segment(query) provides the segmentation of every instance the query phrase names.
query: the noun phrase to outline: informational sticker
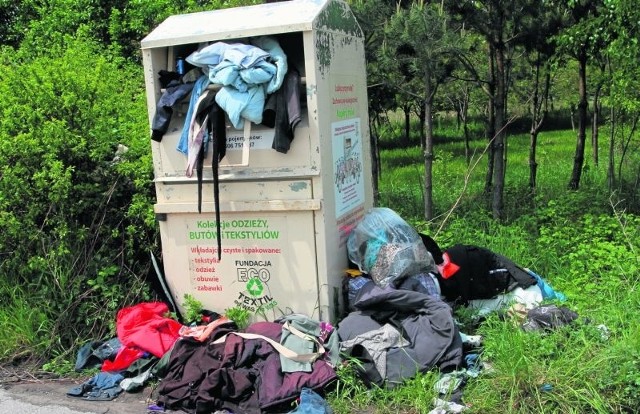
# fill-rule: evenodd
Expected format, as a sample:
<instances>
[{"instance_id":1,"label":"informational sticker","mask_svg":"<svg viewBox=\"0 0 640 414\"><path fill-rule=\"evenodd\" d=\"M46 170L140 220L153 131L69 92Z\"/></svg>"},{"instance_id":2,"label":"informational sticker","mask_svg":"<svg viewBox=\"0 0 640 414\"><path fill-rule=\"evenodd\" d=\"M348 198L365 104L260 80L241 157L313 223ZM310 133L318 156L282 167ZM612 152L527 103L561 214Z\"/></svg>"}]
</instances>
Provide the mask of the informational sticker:
<instances>
[{"instance_id":1,"label":"informational sticker","mask_svg":"<svg viewBox=\"0 0 640 414\"><path fill-rule=\"evenodd\" d=\"M339 239L339 246L341 247L345 245L348 237L353 228L359 223L364 216L365 209L363 203L354 209L350 212L338 218L337 223L338 227Z\"/></svg>"},{"instance_id":2,"label":"informational sticker","mask_svg":"<svg viewBox=\"0 0 640 414\"><path fill-rule=\"evenodd\" d=\"M332 123L332 138L333 150L335 203L336 207L336 217L340 217L352 210L358 206L363 205L365 197L364 184L364 176L362 154L363 149L360 122L360 118L355 118Z\"/></svg>"},{"instance_id":3,"label":"informational sticker","mask_svg":"<svg viewBox=\"0 0 640 414\"><path fill-rule=\"evenodd\" d=\"M363 150L362 114L367 111L366 99L361 99L366 93L366 87L361 77L345 74L335 73L330 76L332 86L331 99L331 130L333 154L336 221L340 247L344 246L351 231L363 217L365 208L365 194Z\"/></svg>"},{"instance_id":4,"label":"informational sticker","mask_svg":"<svg viewBox=\"0 0 640 414\"><path fill-rule=\"evenodd\" d=\"M215 220L203 219L188 223L186 229L190 282L193 289L198 292L223 295L226 303L231 299L228 295L233 295L233 304L255 313L260 313L272 309L278 305L272 292L272 285L284 266L283 248L286 244L286 218L274 216L266 218L242 216L242 218L226 219L220 221L220 232L222 248L220 260L218 256L217 225Z\"/></svg>"},{"instance_id":5,"label":"informational sticker","mask_svg":"<svg viewBox=\"0 0 640 414\"><path fill-rule=\"evenodd\" d=\"M275 135L275 129L253 124L251 126L251 131L249 137L249 146L251 150L257 150L272 149L273 140ZM227 131L226 142L226 151L242 151L244 140L244 131L242 130L231 129Z\"/></svg>"}]
</instances>

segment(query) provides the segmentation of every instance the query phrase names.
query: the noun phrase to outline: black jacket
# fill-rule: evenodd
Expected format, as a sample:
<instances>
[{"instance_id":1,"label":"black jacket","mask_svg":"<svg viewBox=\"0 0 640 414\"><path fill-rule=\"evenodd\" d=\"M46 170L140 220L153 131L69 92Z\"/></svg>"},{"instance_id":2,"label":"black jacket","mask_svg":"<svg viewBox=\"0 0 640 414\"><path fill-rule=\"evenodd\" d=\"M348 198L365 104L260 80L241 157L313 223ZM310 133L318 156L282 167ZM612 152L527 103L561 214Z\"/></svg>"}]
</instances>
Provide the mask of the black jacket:
<instances>
[{"instance_id":1,"label":"black jacket","mask_svg":"<svg viewBox=\"0 0 640 414\"><path fill-rule=\"evenodd\" d=\"M446 278L441 275L438 278L442 294L448 302L460 300L464 303L474 299L489 299L512 290L517 287L526 288L536 283L535 277L509 259L488 249L471 245L455 245L445 251L445 254L449 256L450 261L460 267L455 273Z\"/></svg>"}]
</instances>

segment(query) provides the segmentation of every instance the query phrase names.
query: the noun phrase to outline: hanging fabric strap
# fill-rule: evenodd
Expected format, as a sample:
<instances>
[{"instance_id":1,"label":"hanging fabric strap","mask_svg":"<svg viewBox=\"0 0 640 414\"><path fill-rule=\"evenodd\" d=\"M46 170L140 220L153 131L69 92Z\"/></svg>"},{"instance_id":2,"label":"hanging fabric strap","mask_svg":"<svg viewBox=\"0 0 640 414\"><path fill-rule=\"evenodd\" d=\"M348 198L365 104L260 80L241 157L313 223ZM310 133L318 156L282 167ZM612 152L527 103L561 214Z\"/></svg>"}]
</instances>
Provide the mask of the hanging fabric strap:
<instances>
[{"instance_id":1,"label":"hanging fabric strap","mask_svg":"<svg viewBox=\"0 0 640 414\"><path fill-rule=\"evenodd\" d=\"M274 347L279 353L287 358L298 362L307 363L311 363L313 362L326 352L323 346L316 341L319 346L318 352L306 354L299 354L276 341L263 335L237 332L231 332L213 342L213 344L217 344L224 343L228 335L236 335L246 339L261 339L266 341ZM305 335L299 331L300 334Z\"/></svg>"},{"instance_id":2,"label":"hanging fabric strap","mask_svg":"<svg viewBox=\"0 0 640 414\"><path fill-rule=\"evenodd\" d=\"M202 199L202 186L203 176L204 152L204 143L198 150L196 161L197 188L198 204L198 213L201 213Z\"/></svg>"},{"instance_id":3,"label":"hanging fabric strap","mask_svg":"<svg viewBox=\"0 0 640 414\"><path fill-rule=\"evenodd\" d=\"M190 119L185 120L185 123L189 122L187 154L187 161L186 176L191 177L196 166L199 150L206 141L205 136L207 133L207 128L209 116L208 112L207 112L213 98L213 94L210 94L210 91L206 90L204 92L195 103L195 108Z\"/></svg>"},{"instance_id":4,"label":"hanging fabric strap","mask_svg":"<svg viewBox=\"0 0 640 414\"><path fill-rule=\"evenodd\" d=\"M217 253L218 261L222 260L221 259L221 225L220 214L219 191L219 152L215 141L214 140L213 153L212 165L213 179L213 192L215 215L216 229L217 249Z\"/></svg>"},{"instance_id":5,"label":"hanging fabric strap","mask_svg":"<svg viewBox=\"0 0 640 414\"><path fill-rule=\"evenodd\" d=\"M217 237L217 246L218 250L217 254L219 262L221 259L221 229L219 193L219 166L220 160L226 155L226 126L225 113L219 105L215 101L211 110L210 125L210 131L212 131L213 150L212 159L212 165L214 198L214 202Z\"/></svg>"},{"instance_id":6,"label":"hanging fabric strap","mask_svg":"<svg viewBox=\"0 0 640 414\"><path fill-rule=\"evenodd\" d=\"M287 321L283 324L283 328L289 331L296 336L300 338L305 340L310 341L316 344L318 348L318 352L322 354L326 352L323 345L315 336L307 334L303 332L296 328Z\"/></svg>"}]
</instances>

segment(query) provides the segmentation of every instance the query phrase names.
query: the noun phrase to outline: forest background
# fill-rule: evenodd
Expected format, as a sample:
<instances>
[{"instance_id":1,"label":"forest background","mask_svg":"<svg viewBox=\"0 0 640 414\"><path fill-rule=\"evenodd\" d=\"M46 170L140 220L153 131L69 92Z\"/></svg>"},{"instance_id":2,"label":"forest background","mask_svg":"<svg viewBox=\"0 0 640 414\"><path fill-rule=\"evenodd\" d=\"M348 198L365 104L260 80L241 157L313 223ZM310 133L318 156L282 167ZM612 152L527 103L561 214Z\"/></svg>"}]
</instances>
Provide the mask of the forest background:
<instances>
[{"instance_id":1,"label":"forest background","mask_svg":"<svg viewBox=\"0 0 640 414\"><path fill-rule=\"evenodd\" d=\"M464 398L474 412L633 412L640 406L639 241L640 140L636 129L640 115L640 10L634 0L500 0L412 1L353 0L349 2L365 34L376 204L394 209L419 230L433 235L443 247L456 243L481 245L503 254L541 274L569 298L565 304L582 316L580 325L545 335L531 335L495 316L479 322L463 312L458 315L462 323L485 337L483 356L494 369L466 385ZM151 284L156 278L149 255L159 256L159 235L153 212L154 193L148 123L139 41L169 15L256 3L247 1L89 0L0 0L0 324L5 334L0 339L0 360L5 364L29 363L51 372L69 373L78 346L91 339L112 337L115 313L123 306L158 297ZM381 412L427 412L432 408L434 373L425 373L393 393L366 389L345 371L331 399L338 412L353 412L364 407Z\"/></svg>"}]
</instances>

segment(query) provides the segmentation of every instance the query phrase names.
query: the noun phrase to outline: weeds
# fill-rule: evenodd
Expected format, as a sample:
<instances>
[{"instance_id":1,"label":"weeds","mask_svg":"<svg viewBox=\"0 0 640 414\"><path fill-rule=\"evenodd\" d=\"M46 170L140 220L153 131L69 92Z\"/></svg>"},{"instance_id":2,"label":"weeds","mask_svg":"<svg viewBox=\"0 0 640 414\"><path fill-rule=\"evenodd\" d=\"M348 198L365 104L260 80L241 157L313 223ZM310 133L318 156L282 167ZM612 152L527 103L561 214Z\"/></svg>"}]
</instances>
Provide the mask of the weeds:
<instances>
[{"instance_id":1,"label":"weeds","mask_svg":"<svg viewBox=\"0 0 640 414\"><path fill-rule=\"evenodd\" d=\"M574 149L570 131L546 132L540 144L537 194L533 197L527 188L526 139L513 138L510 142L509 170L505 202L508 220L503 224L493 221L482 195L483 175L471 173L468 185L463 189L468 171L462 156L449 156L459 149L461 143L441 143L436 149L434 198L439 215L432 223L422 220L422 159L418 147L384 151L380 205L396 210L420 231L433 235L443 248L458 243L479 245L500 253L535 271L568 297L564 305L576 311L580 317L574 324L550 333L524 332L516 321L492 315L480 320L464 307L455 310L462 332L482 335L484 339L481 358L493 368L467 383L462 397L470 413L634 413L640 405L640 334L637 312L640 307L640 218L627 210L638 209L604 191L606 179L603 169L588 167L581 192L566 192L564 179L569 176L568 162ZM351 369L340 371L339 385L331 395L331 403L338 413L426 413L432 410L434 372L422 374L393 390L378 388L365 389ZM439 226L444 214L455 203L455 209L444 226ZM472 142L477 152L483 142Z\"/></svg>"},{"instance_id":2,"label":"weeds","mask_svg":"<svg viewBox=\"0 0 640 414\"><path fill-rule=\"evenodd\" d=\"M18 287L4 287L0 293L2 305L0 309L0 324L3 328L5 335L0 336L0 362L9 359L15 361L25 360L42 354L49 346L45 334L50 330L52 322L39 307L34 307L29 300L29 296Z\"/></svg>"},{"instance_id":3,"label":"weeds","mask_svg":"<svg viewBox=\"0 0 640 414\"><path fill-rule=\"evenodd\" d=\"M251 312L244 308L237 306L225 309L225 315L231 320L235 322L239 329L243 329L247 327L250 322Z\"/></svg>"},{"instance_id":4,"label":"weeds","mask_svg":"<svg viewBox=\"0 0 640 414\"><path fill-rule=\"evenodd\" d=\"M189 294L184 294L184 304L183 302L185 324L196 323L200 321L202 314L204 308L202 302L198 301L195 297Z\"/></svg>"}]
</instances>

